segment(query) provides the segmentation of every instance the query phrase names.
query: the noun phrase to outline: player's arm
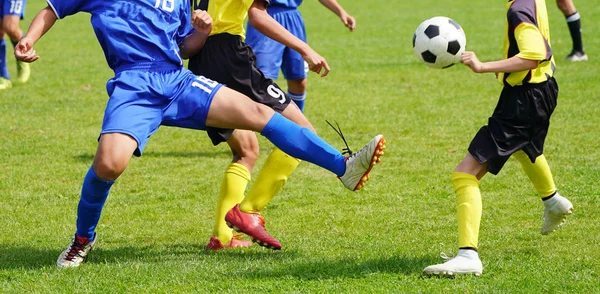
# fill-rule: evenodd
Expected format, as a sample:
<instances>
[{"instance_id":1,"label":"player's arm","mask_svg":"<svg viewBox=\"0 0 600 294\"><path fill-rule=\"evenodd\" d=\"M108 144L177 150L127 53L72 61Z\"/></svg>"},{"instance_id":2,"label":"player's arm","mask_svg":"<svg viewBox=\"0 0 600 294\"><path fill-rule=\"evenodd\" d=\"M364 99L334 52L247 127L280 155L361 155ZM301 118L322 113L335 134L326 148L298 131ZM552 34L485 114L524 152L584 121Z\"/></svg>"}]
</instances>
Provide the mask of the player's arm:
<instances>
[{"instance_id":1,"label":"player's arm","mask_svg":"<svg viewBox=\"0 0 600 294\"><path fill-rule=\"evenodd\" d=\"M319 0L320 3L326 7L331 11L337 15L344 24L350 31L354 31L356 27L356 23L354 17L353 17L347 13L339 3L335 0Z\"/></svg>"},{"instance_id":2,"label":"player's arm","mask_svg":"<svg viewBox=\"0 0 600 294\"><path fill-rule=\"evenodd\" d=\"M202 10L195 10L192 14L191 24L194 28L194 32L186 37L179 45L182 58L187 59L195 54L202 48L211 32L213 22L211 17L206 11Z\"/></svg>"},{"instance_id":3,"label":"player's arm","mask_svg":"<svg viewBox=\"0 0 600 294\"><path fill-rule=\"evenodd\" d=\"M515 39L519 50L518 54L507 59L489 62L480 62L474 52L464 52L460 61L470 67L473 71L478 73L491 72L515 72L534 69L538 67L539 63L545 61L550 60L552 56L552 52L548 43L535 25L531 23L520 22L514 30Z\"/></svg>"},{"instance_id":4,"label":"player's arm","mask_svg":"<svg viewBox=\"0 0 600 294\"><path fill-rule=\"evenodd\" d=\"M534 69L538 66L539 62L538 60L532 60L523 58L516 56L506 59L496 61L486 62L480 62L475 53L470 51L465 51L462 55L460 61L471 68L474 72L479 73L486 73L491 72L495 73L500 72L504 72L508 73Z\"/></svg>"},{"instance_id":5,"label":"player's arm","mask_svg":"<svg viewBox=\"0 0 600 294\"><path fill-rule=\"evenodd\" d=\"M265 2L264 0L255 0L248 11L249 23L260 32L270 38L291 48L299 53L308 64L311 71L318 73L323 77L329 73L330 69L325 59L316 52L307 44L289 32L267 13Z\"/></svg>"},{"instance_id":6,"label":"player's arm","mask_svg":"<svg viewBox=\"0 0 600 294\"><path fill-rule=\"evenodd\" d=\"M56 21L57 17L53 10L49 7L46 7L37 14L33 20L26 34L19 42L15 48L14 52L16 59L27 62L35 62L39 57L33 49L34 44L46 33L49 31Z\"/></svg>"}]
</instances>

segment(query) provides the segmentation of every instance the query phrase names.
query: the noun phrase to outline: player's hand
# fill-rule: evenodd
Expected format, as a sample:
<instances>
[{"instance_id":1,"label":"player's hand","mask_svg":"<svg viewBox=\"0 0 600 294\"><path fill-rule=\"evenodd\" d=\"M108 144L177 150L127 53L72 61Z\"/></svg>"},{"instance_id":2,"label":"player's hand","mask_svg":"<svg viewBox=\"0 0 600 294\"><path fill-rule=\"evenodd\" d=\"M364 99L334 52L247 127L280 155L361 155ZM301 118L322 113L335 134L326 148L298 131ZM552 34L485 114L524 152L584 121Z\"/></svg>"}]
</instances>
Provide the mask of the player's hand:
<instances>
[{"instance_id":1,"label":"player's hand","mask_svg":"<svg viewBox=\"0 0 600 294\"><path fill-rule=\"evenodd\" d=\"M39 57L33 49L33 41L27 37L23 37L15 47L14 52L16 59L22 61L30 63L35 61L40 58Z\"/></svg>"},{"instance_id":2,"label":"player's hand","mask_svg":"<svg viewBox=\"0 0 600 294\"><path fill-rule=\"evenodd\" d=\"M356 22L354 18L350 15L346 13L344 13L340 15L340 18L343 23L350 31L354 31L356 27Z\"/></svg>"},{"instance_id":3,"label":"player's hand","mask_svg":"<svg viewBox=\"0 0 600 294\"><path fill-rule=\"evenodd\" d=\"M212 17L205 11L203 10L195 10L192 14L192 18L191 23L194 28L197 32L203 33L208 35L211 32L213 23Z\"/></svg>"},{"instance_id":4,"label":"player's hand","mask_svg":"<svg viewBox=\"0 0 600 294\"><path fill-rule=\"evenodd\" d=\"M462 53L461 57L460 62L468 66L473 72L477 73L481 73L483 68L483 65L479 60L474 52L470 51L466 51Z\"/></svg>"},{"instance_id":5,"label":"player's hand","mask_svg":"<svg viewBox=\"0 0 600 294\"><path fill-rule=\"evenodd\" d=\"M306 54L302 56L305 61L307 62L309 69L310 70L316 73L321 75L321 77L323 77L327 76L330 70L330 68L325 59L316 52L314 50L310 49L310 51Z\"/></svg>"}]
</instances>

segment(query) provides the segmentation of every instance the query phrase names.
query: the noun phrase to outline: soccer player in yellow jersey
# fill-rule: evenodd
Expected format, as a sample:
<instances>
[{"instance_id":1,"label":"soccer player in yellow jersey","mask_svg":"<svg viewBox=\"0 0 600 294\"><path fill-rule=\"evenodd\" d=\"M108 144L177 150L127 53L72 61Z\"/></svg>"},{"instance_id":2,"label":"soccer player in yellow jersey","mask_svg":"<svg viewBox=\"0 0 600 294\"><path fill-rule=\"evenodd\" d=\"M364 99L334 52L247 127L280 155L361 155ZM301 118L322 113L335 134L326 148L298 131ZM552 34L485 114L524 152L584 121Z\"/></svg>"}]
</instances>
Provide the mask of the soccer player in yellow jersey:
<instances>
[{"instance_id":1,"label":"soccer player in yellow jersey","mask_svg":"<svg viewBox=\"0 0 600 294\"><path fill-rule=\"evenodd\" d=\"M265 11L269 1L265 0L244 0L238 1L216 0L193 1L194 9L206 10L213 20L213 30L198 54L190 58L189 69L193 72L224 84L231 88L248 96L254 100L267 105L304 127L314 132L314 128L290 98L273 80L266 78L256 65L256 58L251 48L244 41L245 32L244 21L247 16L250 24L265 35L283 44L299 53L308 64L310 70L325 76L330 71L326 60L305 43L290 33ZM250 173L258 157L259 148L256 136L252 131L212 128L208 128L207 132L214 145L225 141L233 152L233 159L227 168L221 186L213 235L205 249L212 250L237 247L246 247L253 244L233 235L231 228L249 235L259 245L276 250L281 248L281 244L266 231L263 217L259 214L267 204L278 192L299 163L298 159L289 156L277 148L269 155L258 177L244 198L244 192L251 179ZM360 189L364 183L360 183L349 189Z\"/></svg>"},{"instance_id":2,"label":"soccer player in yellow jersey","mask_svg":"<svg viewBox=\"0 0 600 294\"><path fill-rule=\"evenodd\" d=\"M504 85L498 103L486 126L482 127L473 139L464 158L452 173L452 181L457 196L458 212L458 233L459 247L458 254L444 263L430 266L424 269L425 275L452 276L459 274L469 274L480 275L483 269L478 254L478 235L482 209L479 181L487 172L497 174L511 155L519 161L543 202L544 206L544 222L540 233L548 235L564 223L566 215L571 214L573 206L570 201L558 194L549 166L543 154L544 141L548 130L550 117L557 103L558 87L553 75L555 66L551 48L545 0L512 0L507 3L507 28L504 45L504 59L490 62L480 62L474 52L464 52L460 60L476 73L496 73L499 81Z\"/></svg>"}]
</instances>

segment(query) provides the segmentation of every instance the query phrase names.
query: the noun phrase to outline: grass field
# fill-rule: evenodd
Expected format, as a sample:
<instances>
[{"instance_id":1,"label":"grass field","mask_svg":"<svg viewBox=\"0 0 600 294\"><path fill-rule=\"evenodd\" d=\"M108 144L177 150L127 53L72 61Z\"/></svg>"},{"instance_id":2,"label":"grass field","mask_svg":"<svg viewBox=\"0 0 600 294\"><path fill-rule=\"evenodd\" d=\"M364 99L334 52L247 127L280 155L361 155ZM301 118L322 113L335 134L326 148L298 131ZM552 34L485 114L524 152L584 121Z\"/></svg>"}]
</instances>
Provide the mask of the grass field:
<instances>
[{"instance_id":1,"label":"grass field","mask_svg":"<svg viewBox=\"0 0 600 294\"><path fill-rule=\"evenodd\" d=\"M411 50L412 32L421 21L435 15L450 16L465 28L469 49L477 52L481 60L500 59L506 1L340 1L357 20L357 31L349 34L336 17L314 1L307 1L302 8L311 45L327 59L333 70L325 79L311 73L306 112L323 137L341 149L344 145L323 120L338 120L352 148L357 149L379 132L386 136L389 148L368 185L358 193L348 192L330 173L303 162L278 197L268 207L264 213L269 231L284 244L278 253L256 246L241 250L210 252L202 250L211 233L219 184L230 155L227 146L213 147L203 132L164 127L153 136L142 157L134 159L113 188L97 230L99 240L86 265L72 270L59 270L54 265L59 254L68 244L74 231L81 182L93 158L107 98L104 85L112 75L89 24L89 15L79 15L62 20L36 45L41 60L33 64L31 83L0 93L0 293L91 292L95 293L154 292L395 293L596 293L600 292L599 163L598 133L600 101L600 43L598 38L600 10L595 0L577 0L582 17L584 44L591 61L573 64L561 61L571 49L567 26L554 1L548 1L554 53L558 63L556 75L561 91L545 151L561 193L571 199L576 210L564 228L548 237L539 234L544 207L517 162L511 160L498 176L486 176L481 184L484 208L480 236L480 254L485 269L482 277L463 276L453 280L423 277L420 272L428 265L440 262L439 252L455 254L457 243L456 202L449 174L464 155L472 137L494 109L500 89L492 74L476 75L463 65L436 71L418 63ZM29 0L24 27L45 4L39 0ZM273 145L261 138L261 158L253 173L255 177ZM13 57L9 58L10 71L15 74Z\"/></svg>"}]
</instances>

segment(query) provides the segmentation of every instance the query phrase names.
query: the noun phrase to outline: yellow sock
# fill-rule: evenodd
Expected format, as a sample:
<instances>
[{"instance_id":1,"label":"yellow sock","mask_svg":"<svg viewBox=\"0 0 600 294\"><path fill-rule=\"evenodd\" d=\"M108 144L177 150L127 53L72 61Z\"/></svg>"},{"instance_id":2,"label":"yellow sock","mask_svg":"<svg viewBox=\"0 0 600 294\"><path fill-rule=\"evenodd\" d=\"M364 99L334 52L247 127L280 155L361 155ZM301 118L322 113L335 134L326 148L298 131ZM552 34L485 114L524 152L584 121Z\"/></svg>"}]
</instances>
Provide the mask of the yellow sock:
<instances>
[{"instance_id":1,"label":"yellow sock","mask_svg":"<svg viewBox=\"0 0 600 294\"><path fill-rule=\"evenodd\" d=\"M215 225L213 231L213 236L217 237L223 245L230 242L234 232L226 225L225 218L226 213L243 199L246 187L250 180L251 176L247 168L243 165L236 163L232 163L227 167L220 189L219 198L218 200Z\"/></svg>"},{"instance_id":2,"label":"yellow sock","mask_svg":"<svg viewBox=\"0 0 600 294\"><path fill-rule=\"evenodd\" d=\"M512 155L520 162L523 169L524 170L541 198L549 196L556 192L556 188L550 168L543 154L537 157L534 164L532 163L527 155L521 149Z\"/></svg>"},{"instance_id":3,"label":"yellow sock","mask_svg":"<svg viewBox=\"0 0 600 294\"><path fill-rule=\"evenodd\" d=\"M478 236L482 210L481 193L480 195L479 184L477 178L471 174L459 172L452 172L452 182L454 186L457 197L458 211L458 226L459 248L466 248L468 247L477 249L478 243Z\"/></svg>"},{"instance_id":4,"label":"yellow sock","mask_svg":"<svg viewBox=\"0 0 600 294\"><path fill-rule=\"evenodd\" d=\"M276 147L267 159L256 180L252 186L246 197L240 204L240 210L249 213L260 213L264 208L280 190L284 185L288 178L296 168L301 161L288 155Z\"/></svg>"}]
</instances>

